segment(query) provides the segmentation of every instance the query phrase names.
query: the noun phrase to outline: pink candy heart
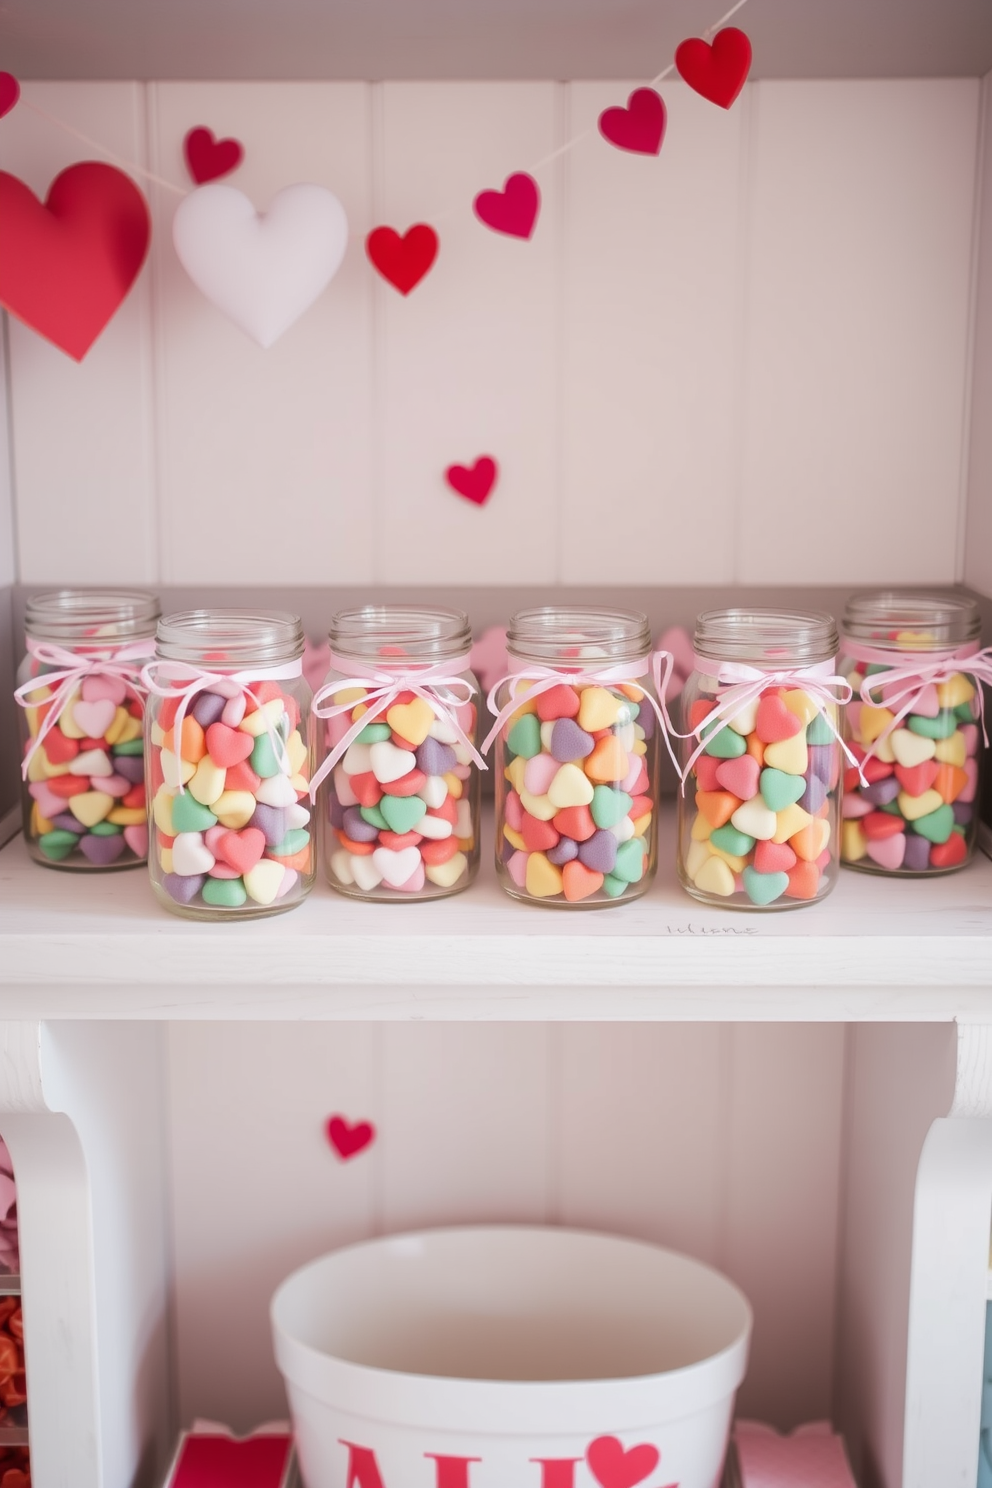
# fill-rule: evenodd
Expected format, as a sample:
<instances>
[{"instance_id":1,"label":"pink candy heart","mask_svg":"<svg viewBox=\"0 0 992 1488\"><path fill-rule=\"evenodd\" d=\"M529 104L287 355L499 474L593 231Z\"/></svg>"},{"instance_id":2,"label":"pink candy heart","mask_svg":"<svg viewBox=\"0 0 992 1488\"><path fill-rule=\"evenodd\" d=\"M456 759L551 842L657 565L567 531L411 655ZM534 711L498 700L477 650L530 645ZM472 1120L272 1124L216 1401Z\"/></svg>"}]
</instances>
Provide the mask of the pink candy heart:
<instances>
[{"instance_id":1,"label":"pink candy heart","mask_svg":"<svg viewBox=\"0 0 992 1488\"><path fill-rule=\"evenodd\" d=\"M517 791L511 790L507 796L504 811L506 823L513 831L520 831L523 819L523 807Z\"/></svg>"},{"instance_id":2,"label":"pink candy heart","mask_svg":"<svg viewBox=\"0 0 992 1488\"><path fill-rule=\"evenodd\" d=\"M127 696L127 687L121 679L115 676L97 673L84 678L81 685L82 700L88 703L109 700L116 707L124 704Z\"/></svg>"},{"instance_id":3,"label":"pink candy heart","mask_svg":"<svg viewBox=\"0 0 992 1488\"><path fill-rule=\"evenodd\" d=\"M99 789L104 793L116 798L124 797L133 787L132 783L123 777L113 775L109 777L102 777L99 781Z\"/></svg>"},{"instance_id":4,"label":"pink candy heart","mask_svg":"<svg viewBox=\"0 0 992 1488\"><path fill-rule=\"evenodd\" d=\"M879 866L890 871L898 870L901 866L905 855L906 843L905 833L898 833L886 838L870 840L866 843L868 856Z\"/></svg>"},{"instance_id":5,"label":"pink candy heart","mask_svg":"<svg viewBox=\"0 0 992 1488\"><path fill-rule=\"evenodd\" d=\"M524 785L526 790L535 796L544 796L562 765L552 755L541 753L527 760L524 771Z\"/></svg>"},{"instance_id":6,"label":"pink candy heart","mask_svg":"<svg viewBox=\"0 0 992 1488\"><path fill-rule=\"evenodd\" d=\"M966 759L964 769L969 781L958 797L958 801L963 804L972 803L975 799L977 790L978 774L977 763L975 759Z\"/></svg>"},{"instance_id":7,"label":"pink candy heart","mask_svg":"<svg viewBox=\"0 0 992 1488\"><path fill-rule=\"evenodd\" d=\"M721 762L715 773L718 784L743 801L752 799L758 792L760 769L757 759L750 755L746 754L736 758Z\"/></svg>"},{"instance_id":8,"label":"pink candy heart","mask_svg":"<svg viewBox=\"0 0 992 1488\"><path fill-rule=\"evenodd\" d=\"M876 809L871 802L853 792L849 792L843 797L841 816L846 819L856 819L867 815Z\"/></svg>"},{"instance_id":9,"label":"pink candy heart","mask_svg":"<svg viewBox=\"0 0 992 1488\"><path fill-rule=\"evenodd\" d=\"M510 858L506 866L511 878L516 886L521 889L525 889L527 864L529 854L522 851L517 851Z\"/></svg>"},{"instance_id":10,"label":"pink candy heart","mask_svg":"<svg viewBox=\"0 0 992 1488\"><path fill-rule=\"evenodd\" d=\"M73 721L84 733L87 738L98 739L103 737L116 716L117 705L109 697L93 701L77 701L72 708Z\"/></svg>"},{"instance_id":11,"label":"pink candy heart","mask_svg":"<svg viewBox=\"0 0 992 1488\"><path fill-rule=\"evenodd\" d=\"M137 857L142 858L147 857L148 849L148 827L144 824L126 826L123 833L126 844Z\"/></svg>"},{"instance_id":12,"label":"pink candy heart","mask_svg":"<svg viewBox=\"0 0 992 1488\"><path fill-rule=\"evenodd\" d=\"M35 801L43 818L48 820L68 809L67 802L55 794L45 782L37 782L29 785L29 793Z\"/></svg>"}]
</instances>

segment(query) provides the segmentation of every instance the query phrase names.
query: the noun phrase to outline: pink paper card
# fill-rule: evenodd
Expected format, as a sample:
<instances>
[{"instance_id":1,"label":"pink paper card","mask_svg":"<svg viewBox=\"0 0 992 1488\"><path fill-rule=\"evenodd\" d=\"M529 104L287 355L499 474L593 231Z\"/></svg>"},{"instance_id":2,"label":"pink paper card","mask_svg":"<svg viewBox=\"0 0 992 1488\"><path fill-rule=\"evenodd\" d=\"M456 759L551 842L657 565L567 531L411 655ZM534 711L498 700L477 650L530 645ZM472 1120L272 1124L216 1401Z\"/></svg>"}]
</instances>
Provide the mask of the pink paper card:
<instances>
[{"instance_id":1,"label":"pink paper card","mask_svg":"<svg viewBox=\"0 0 992 1488\"><path fill-rule=\"evenodd\" d=\"M742 1488L856 1488L841 1436L834 1433L829 1423L819 1422L803 1426L788 1436L781 1435L768 1426L758 1422L740 1421L735 1425L734 1439L736 1444Z\"/></svg>"}]
</instances>

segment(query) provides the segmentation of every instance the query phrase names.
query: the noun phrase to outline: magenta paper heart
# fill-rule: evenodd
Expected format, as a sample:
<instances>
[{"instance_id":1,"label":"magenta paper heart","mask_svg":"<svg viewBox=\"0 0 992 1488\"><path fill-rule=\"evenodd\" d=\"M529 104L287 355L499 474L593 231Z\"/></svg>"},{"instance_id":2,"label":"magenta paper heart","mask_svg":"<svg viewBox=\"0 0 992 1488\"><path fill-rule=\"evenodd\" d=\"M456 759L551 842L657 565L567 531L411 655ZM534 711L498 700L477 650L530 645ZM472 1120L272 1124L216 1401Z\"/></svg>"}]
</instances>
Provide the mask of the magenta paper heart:
<instances>
[{"instance_id":1,"label":"magenta paper heart","mask_svg":"<svg viewBox=\"0 0 992 1488\"><path fill-rule=\"evenodd\" d=\"M474 200L474 211L483 224L500 233L526 239L532 235L540 208L540 193L536 181L527 173L519 172L507 177L503 191L487 190L479 193Z\"/></svg>"},{"instance_id":2,"label":"magenta paper heart","mask_svg":"<svg viewBox=\"0 0 992 1488\"><path fill-rule=\"evenodd\" d=\"M361 1152L374 1141L376 1133L374 1125L366 1120L351 1124L343 1117L335 1115L328 1119L326 1128L328 1139L342 1160L347 1160Z\"/></svg>"},{"instance_id":3,"label":"magenta paper heart","mask_svg":"<svg viewBox=\"0 0 992 1488\"><path fill-rule=\"evenodd\" d=\"M604 110L599 117L599 129L605 139L618 148L636 153L659 154L667 122L667 112L662 97L651 88L643 87L634 91L629 97L627 107L614 107Z\"/></svg>"},{"instance_id":4,"label":"magenta paper heart","mask_svg":"<svg viewBox=\"0 0 992 1488\"><path fill-rule=\"evenodd\" d=\"M482 506L490 495L496 481L498 470L497 464L490 456L480 456L471 467L456 465L449 466L445 472L445 479L456 493L475 504Z\"/></svg>"},{"instance_id":5,"label":"magenta paper heart","mask_svg":"<svg viewBox=\"0 0 992 1488\"><path fill-rule=\"evenodd\" d=\"M20 98L20 87L17 79L11 73L0 71L0 119L14 108Z\"/></svg>"}]
</instances>

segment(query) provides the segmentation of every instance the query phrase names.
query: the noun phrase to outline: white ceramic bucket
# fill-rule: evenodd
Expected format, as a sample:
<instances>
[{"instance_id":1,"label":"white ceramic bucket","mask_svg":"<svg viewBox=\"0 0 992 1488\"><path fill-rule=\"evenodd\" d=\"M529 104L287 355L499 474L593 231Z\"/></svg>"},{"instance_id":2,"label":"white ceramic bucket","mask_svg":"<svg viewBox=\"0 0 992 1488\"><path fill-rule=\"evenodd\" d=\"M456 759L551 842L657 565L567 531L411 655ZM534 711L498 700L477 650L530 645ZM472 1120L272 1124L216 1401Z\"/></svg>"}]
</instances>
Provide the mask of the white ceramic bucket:
<instances>
[{"instance_id":1,"label":"white ceramic bucket","mask_svg":"<svg viewBox=\"0 0 992 1488\"><path fill-rule=\"evenodd\" d=\"M288 1277L273 1297L271 1312L276 1359L286 1384L305 1488L673 1488L718 1488L737 1388L744 1376L751 1330L751 1309L739 1289L711 1267L655 1246L599 1234L539 1227L474 1227L430 1231L362 1243L318 1259Z\"/></svg>"}]
</instances>

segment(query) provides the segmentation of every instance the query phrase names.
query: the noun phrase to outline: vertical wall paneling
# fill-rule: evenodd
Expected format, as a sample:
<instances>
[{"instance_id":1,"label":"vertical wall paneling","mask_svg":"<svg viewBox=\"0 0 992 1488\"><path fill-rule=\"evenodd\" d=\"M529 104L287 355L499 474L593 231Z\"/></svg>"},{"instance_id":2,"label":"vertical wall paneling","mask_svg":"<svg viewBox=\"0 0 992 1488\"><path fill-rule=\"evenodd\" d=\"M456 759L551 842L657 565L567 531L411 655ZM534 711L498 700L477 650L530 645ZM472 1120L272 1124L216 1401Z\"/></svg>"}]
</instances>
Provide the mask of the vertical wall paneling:
<instances>
[{"instance_id":1,"label":"vertical wall paneling","mask_svg":"<svg viewBox=\"0 0 992 1488\"><path fill-rule=\"evenodd\" d=\"M162 514L163 577L173 583L249 583L271 585L368 581L374 576L369 493L371 437L371 283L363 246L371 215L368 87L358 83L172 83L150 85L155 172L191 190L182 154L183 137L196 124L242 141L245 160L223 183L245 193L263 214L279 189L301 181L323 185L339 196L349 219L349 245L342 267L314 305L268 349L262 349L209 303L191 283L171 247L171 222L180 198L162 187L154 190L156 232L157 405Z\"/></svg>"},{"instance_id":2,"label":"vertical wall paneling","mask_svg":"<svg viewBox=\"0 0 992 1488\"><path fill-rule=\"evenodd\" d=\"M15 543L12 434L10 420L9 332L7 314L0 309L0 589L13 585L18 576Z\"/></svg>"},{"instance_id":3,"label":"vertical wall paneling","mask_svg":"<svg viewBox=\"0 0 992 1488\"><path fill-rule=\"evenodd\" d=\"M174 1024L169 1029L176 1357L180 1419L186 1425L197 1415L227 1421L240 1431L285 1413L285 1397L272 1355L267 1305L275 1288L290 1271L319 1254L369 1235L374 1231L382 1148L381 1143L343 1163L326 1140L325 1122L333 1114L383 1125L377 1099L377 1031L369 1024Z\"/></svg>"},{"instance_id":4,"label":"vertical wall paneling","mask_svg":"<svg viewBox=\"0 0 992 1488\"><path fill-rule=\"evenodd\" d=\"M383 1025L383 1227L387 1234L429 1225L483 1222L546 1222L548 1201L551 1092L548 1083L549 1043L555 1031L542 1024L395 1023Z\"/></svg>"},{"instance_id":5,"label":"vertical wall paneling","mask_svg":"<svg viewBox=\"0 0 992 1488\"><path fill-rule=\"evenodd\" d=\"M833 1367L844 1046L842 1025L736 1025L733 1037L730 1118L726 1152L726 1203L723 1266L750 1298L756 1318L749 1372L740 1394L740 1414L772 1421L782 1428L830 1415Z\"/></svg>"},{"instance_id":6,"label":"vertical wall paneling","mask_svg":"<svg viewBox=\"0 0 992 1488\"><path fill-rule=\"evenodd\" d=\"M376 578L405 584L533 582L557 577L556 285L560 262L557 161L536 171L543 207L529 241L489 230L474 217L472 200L483 189L501 190L508 175L525 170L556 147L555 83L386 83L382 88L382 177L377 196L377 219L402 233L418 221L435 226L441 245L433 268L406 298L380 279L376 286L382 331L377 432L381 453L380 526ZM481 508L453 494L443 479L449 464L471 465L483 453L498 460L500 480L487 505Z\"/></svg>"},{"instance_id":7,"label":"vertical wall paneling","mask_svg":"<svg viewBox=\"0 0 992 1488\"><path fill-rule=\"evenodd\" d=\"M157 576L151 429L150 267L147 261L130 293L80 364L10 316L9 329L12 421L20 579L29 583L153 583ZM56 174L76 161L105 158L100 152L33 110L31 104L99 143L122 160L142 165L146 158L141 85L134 83L27 83L23 86L23 103L6 118L0 140L0 168L21 178L43 201ZM135 181L147 195L147 183L138 175ZM151 258L160 250L153 237Z\"/></svg>"},{"instance_id":8,"label":"vertical wall paneling","mask_svg":"<svg viewBox=\"0 0 992 1488\"><path fill-rule=\"evenodd\" d=\"M976 292L972 371L968 510L963 575L965 582L992 598L992 74L982 82L982 167L979 186L981 217L976 264Z\"/></svg>"},{"instance_id":9,"label":"vertical wall paneling","mask_svg":"<svg viewBox=\"0 0 992 1488\"><path fill-rule=\"evenodd\" d=\"M738 579L745 582L950 582L955 580L979 83L963 79L868 82L761 82L752 89L746 433Z\"/></svg>"},{"instance_id":10,"label":"vertical wall paneling","mask_svg":"<svg viewBox=\"0 0 992 1488\"><path fill-rule=\"evenodd\" d=\"M561 555L564 581L591 584L722 582L733 577L737 447L736 408L739 356L741 156L748 96L728 112L707 103L681 82L668 80L661 88L670 116L660 156L635 154L612 147L599 134L596 121L603 108L624 104L634 83L575 83L569 86L569 133L587 133L565 158L567 197L563 268L565 295L561 347L564 392Z\"/></svg>"}]
</instances>

